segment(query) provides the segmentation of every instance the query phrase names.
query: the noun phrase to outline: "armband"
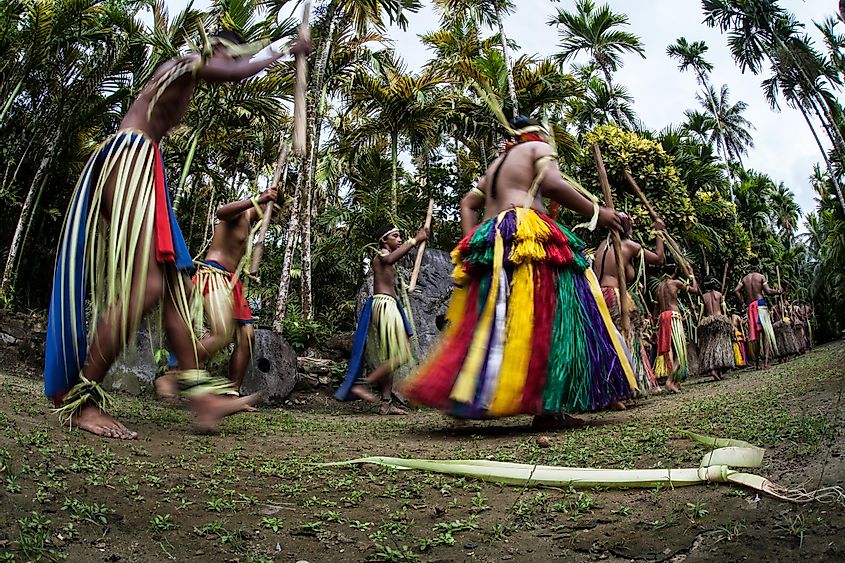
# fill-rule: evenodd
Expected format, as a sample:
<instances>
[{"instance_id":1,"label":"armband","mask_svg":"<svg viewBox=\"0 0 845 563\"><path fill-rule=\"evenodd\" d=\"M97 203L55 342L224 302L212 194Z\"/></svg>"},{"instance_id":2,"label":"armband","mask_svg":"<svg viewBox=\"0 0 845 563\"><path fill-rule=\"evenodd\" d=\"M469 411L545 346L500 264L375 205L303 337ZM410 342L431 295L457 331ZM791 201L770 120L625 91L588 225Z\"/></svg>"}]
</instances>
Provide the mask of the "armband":
<instances>
[{"instance_id":1,"label":"armband","mask_svg":"<svg viewBox=\"0 0 845 563\"><path fill-rule=\"evenodd\" d=\"M412 237L412 238L408 240L408 243L413 247L417 245L418 243L417 239L414 237Z\"/></svg>"},{"instance_id":2,"label":"armband","mask_svg":"<svg viewBox=\"0 0 845 563\"><path fill-rule=\"evenodd\" d=\"M477 195L481 197L486 199L486 195L483 191L476 187L473 187L468 193Z\"/></svg>"}]
</instances>

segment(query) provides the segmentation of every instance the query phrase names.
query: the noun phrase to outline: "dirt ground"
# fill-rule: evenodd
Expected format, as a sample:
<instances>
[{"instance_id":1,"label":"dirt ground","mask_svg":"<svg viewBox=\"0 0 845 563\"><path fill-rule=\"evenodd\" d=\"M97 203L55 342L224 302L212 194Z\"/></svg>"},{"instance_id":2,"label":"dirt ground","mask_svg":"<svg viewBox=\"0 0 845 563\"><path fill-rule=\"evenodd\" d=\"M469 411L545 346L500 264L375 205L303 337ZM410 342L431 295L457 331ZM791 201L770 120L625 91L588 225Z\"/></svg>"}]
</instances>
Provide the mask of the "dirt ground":
<instances>
[{"instance_id":1,"label":"dirt ground","mask_svg":"<svg viewBox=\"0 0 845 563\"><path fill-rule=\"evenodd\" d=\"M436 413L422 410L407 417L384 418L365 411L361 405L341 405L324 396L302 397L296 408L239 415L227 421L220 436L200 436L191 432L189 412L148 399L119 395L119 417L141 435L135 442L109 441L58 427L41 394L39 382L12 374L13 366L0 366L0 561L311 561L626 561L845 561L845 505L833 504L794 505L726 485L620 490L584 490L512 487L416 471L401 472L370 465L325 469L313 464L372 455L446 459L489 459L572 466L625 468L696 467L705 449L684 438L680 429L749 441L767 449L763 467L753 471L779 484L810 489L841 484L845 478L842 391L845 384L845 344L835 343L767 371L732 372L724 382L689 381L680 396L655 396L624 412L589 415L584 430L532 434L527 417L458 426ZM541 449L536 440L547 435L552 445Z\"/></svg>"}]
</instances>

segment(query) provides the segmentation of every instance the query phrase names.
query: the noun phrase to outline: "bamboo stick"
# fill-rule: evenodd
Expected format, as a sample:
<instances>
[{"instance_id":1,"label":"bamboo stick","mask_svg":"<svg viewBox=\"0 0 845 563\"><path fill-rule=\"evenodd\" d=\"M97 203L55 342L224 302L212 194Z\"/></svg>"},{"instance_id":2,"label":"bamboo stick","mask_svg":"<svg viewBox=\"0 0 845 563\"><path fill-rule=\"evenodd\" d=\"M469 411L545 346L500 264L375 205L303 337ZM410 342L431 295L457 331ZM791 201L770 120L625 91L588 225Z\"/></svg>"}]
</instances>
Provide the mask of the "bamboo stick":
<instances>
[{"instance_id":1,"label":"bamboo stick","mask_svg":"<svg viewBox=\"0 0 845 563\"><path fill-rule=\"evenodd\" d=\"M619 303L621 315L621 331L624 339L628 342L630 334L630 323L628 307L627 290L627 282L625 272L625 266L622 260L622 253L621 238L618 232L614 230L612 233L612 241L614 250L619 288ZM593 143L592 148L605 201L605 206L615 211L610 185L599 146Z\"/></svg>"},{"instance_id":2,"label":"bamboo stick","mask_svg":"<svg viewBox=\"0 0 845 563\"><path fill-rule=\"evenodd\" d=\"M275 201L270 201L265 205L264 215L257 241L253 249L250 272L253 276L258 274L265 244L266 236L271 221L274 209ZM272 182L269 186L279 188L279 182L282 172L286 167L289 149L289 145L285 142L282 147L275 168Z\"/></svg>"},{"instance_id":3,"label":"bamboo stick","mask_svg":"<svg viewBox=\"0 0 845 563\"><path fill-rule=\"evenodd\" d=\"M294 116L293 149L296 154L301 157L305 155L306 133L306 106L307 72L307 61L305 56L299 55L296 58L296 77L294 97ZM303 11L303 17L299 29L299 38L310 38L310 29L309 20L311 9L311 1L305 3Z\"/></svg>"},{"instance_id":4,"label":"bamboo stick","mask_svg":"<svg viewBox=\"0 0 845 563\"><path fill-rule=\"evenodd\" d=\"M423 241L420 245L417 252L415 263L408 290L409 292L413 292L417 284L418 278L420 272L422 261L426 246L427 241ZM425 229L430 229L433 213L433 207L434 201L430 198L425 223Z\"/></svg>"}]
</instances>

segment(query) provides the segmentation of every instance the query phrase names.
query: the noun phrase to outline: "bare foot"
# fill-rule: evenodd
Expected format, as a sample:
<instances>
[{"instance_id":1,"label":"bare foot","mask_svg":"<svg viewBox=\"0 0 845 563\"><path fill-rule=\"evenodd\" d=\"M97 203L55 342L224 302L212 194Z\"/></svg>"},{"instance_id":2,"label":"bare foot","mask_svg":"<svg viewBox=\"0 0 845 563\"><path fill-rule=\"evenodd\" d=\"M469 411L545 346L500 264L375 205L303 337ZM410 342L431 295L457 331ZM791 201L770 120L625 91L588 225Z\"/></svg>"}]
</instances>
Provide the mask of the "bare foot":
<instances>
[{"instance_id":1,"label":"bare foot","mask_svg":"<svg viewBox=\"0 0 845 563\"><path fill-rule=\"evenodd\" d=\"M610 409L616 411L623 411L627 410L627 408L623 401L616 401L610 404Z\"/></svg>"},{"instance_id":2,"label":"bare foot","mask_svg":"<svg viewBox=\"0 0 845 563\"><path fill-rule=\"evenodd\" d=\"M532 422L532 428L540 430L571 429L580 428L586 425L585 421L566 414L558 416L554 415L539 415L535 416Z\"/></svg>"},{"instance_id":3,"label":"bare foot","mask_svg":"<svg viewBox=\"0 0 845 563\"><path fill-rule=\"evenodd\" d=\"M138 434L128 429L121 423L95 405L90 403L83 406L81 410L69 420L68 426L72 427L76 427L96 435L106 437L125 440L136 439Z\"/></svg>"},{"instance_id":4,"label":"bare foot","mask_svg":"<svg viewBox=\"0 0 845 563\"><path fill-rule=\"evenodd\" d=\"M191 406L195 416L194 426L201 432L210 433L217 433L219 422L225 417L242 411L257 402L259 395L255 394L244 397L234 398L208 393L191 399Z\"/></svg>"},{"instance_id":5,"label":"bare foot","mask_svg":"<svg viewBox=\"0 0 845 563\"><path fill-rule=\"evenodd\" d=\"M244 404L241 408L241 412L259 412L259 409L255 407L250 404ZM230 394L222 395L225 397L235 400L239 399L240 395L236 393L235 395Z\"/></svg>"},{"instance_id":6,"label":"bare foot","mask_svg":"<svg viewBox=\"0 0 845 563\"><path fill-rule=\"evenodd\" d=\"M711 377L712 377L714 381L721 381L722 379L719 373L715 370L711 370Z\"/></svg>"},{"instance_id":7,"label":"bare foot","mask_svg":"<svg viewBox=\"0 0 845 563\"><path fill-rule=\"evenodd\" d=\"M674 381L668 378L665 384L665 388L672 393L676 393L674 394L680 393L681 389L679 385Z\"/></svg>"},{"instance_id":8,"label":"bare foot","mask_svg":"<svg viewBox=\"0 0 845 563\"><path fill-rule=\"evenodd\" d=\"M365 386L361 385L355 385L350 389L350 393L368 402L373 403L380 403L379 399L368 390Z\"/></svg>"},{"instance_id":9,"label":"bare foot","mask_svg":"<svg viewBox=\"0 0 845 563\"><path fill-rule=\"evenodd\" d=\"M404 415L408 415L407 411L394 405L390 402L382 402L379 413L382 415L398 415L402 416Z\"/></svg>"},{"instance_id":10,"label":"bare foot","mask_svg":"<svg viewBox=\"0 0 845 563\"><path fill-rule=\"evenodd\" d=\"M178 386L173 375L169 372L155 379L154 386L157 396L163 400L172 403L178 402L179 397Z\"/></svg>"}]
</instances>

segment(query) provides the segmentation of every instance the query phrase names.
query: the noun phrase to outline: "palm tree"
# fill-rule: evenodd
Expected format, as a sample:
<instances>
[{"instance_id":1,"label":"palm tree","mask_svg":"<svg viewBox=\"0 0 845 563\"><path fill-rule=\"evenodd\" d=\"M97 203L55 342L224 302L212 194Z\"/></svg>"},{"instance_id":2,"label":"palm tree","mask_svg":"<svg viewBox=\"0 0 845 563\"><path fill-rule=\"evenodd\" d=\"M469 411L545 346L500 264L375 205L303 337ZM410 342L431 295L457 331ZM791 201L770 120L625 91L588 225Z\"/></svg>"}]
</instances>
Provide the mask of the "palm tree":
<instances>
[{"instance_id":1,"label":"palm tree","mask_svg":"<svg viewBox=\"0 0 845 563\"><path fill-rule=\"evenodd\" d=\"M561 52L555 56L560 63L564 63L581 54L587 54L594 63L602 72L609 91L613 91L612 73L622 66L622 56L627 53L636 53L645 59L645 53L640 37L617 28L628 25L627 15L613 12L607 4L597 7L594 0L577 0L574 13L558 8L557 13L548 23L558 28L561 39ZM616 123L623 124L623 118L620 110L614 108L613 113Z\"/></svg>"},{"instance_id":2,"label":"palm tree","mask_svg":"<svg viewBox=\"0 0 845 563\"><path fill-rule=\"evenodd\" d=\"M734 159L742 166L742 155L747 155L748 149L753 147L753 138L748 130L755 128L743 115L749 105L741 101L731 104L729 98L730 93L727 85L723 85L718 95L711 85L704 89L708 92L704 98L697 94L698 101L709 115L715 124L713 141L726 157Z\"/></svg>"},{"instance_id":3,"label":"palm tree","mask_svg":"<svg viewBox=\"0 0 845 563\"><path fill-rule=\"evenodd\" d=\"M795 194L786 187L783 182L779 182L768 195L769 204L774 222L780 228L781 232L787 242L791 243L801 215L800 208L795 200Z\"/></svg>"},{"instance_id":4,"label":"palm tree","mask_svg":"<svg viewBox=\"0 0 845 563\"><path fill-rule=\"evenodd\" d=\"M514 118L518 116L520 111L517 98L510 54L510 45L504 27L504 17L514 9L515 5L512 0L434 0L435 5L441 13L441 17L444 23L450 20L468 20L473 22L476 28L484 25L497 29L506 71L506 77L512 113Z\"/></svg>"}]
</instances>

